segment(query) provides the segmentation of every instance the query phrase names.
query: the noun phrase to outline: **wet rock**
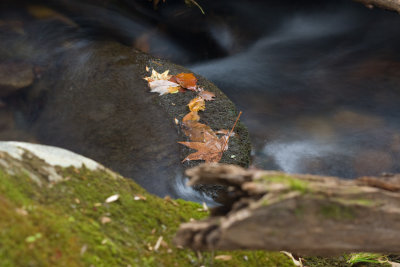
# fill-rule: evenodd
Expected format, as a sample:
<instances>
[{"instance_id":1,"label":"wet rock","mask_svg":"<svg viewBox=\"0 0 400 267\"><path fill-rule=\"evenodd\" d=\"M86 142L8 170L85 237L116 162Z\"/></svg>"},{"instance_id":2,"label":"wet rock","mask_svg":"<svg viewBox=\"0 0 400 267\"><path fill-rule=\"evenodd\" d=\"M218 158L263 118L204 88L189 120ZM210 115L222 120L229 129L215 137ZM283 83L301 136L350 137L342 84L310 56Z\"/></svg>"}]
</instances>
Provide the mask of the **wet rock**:
<instances>
[{"instance_id":1,"label":"wet rock","mask_svg":"<svg viewBox=\"0 0 400 267\"><path fill-rule=\"evenodd\" d=\"M174 123L175 118L180 121L189 111L186 105L195 95L191 92L161 96L149 92L148 83L142 79L147 75L146 66L161 71L169 70L173 74L192 71L185 68L151 56L115 42L89 42L77 45L72 44L57 56L57 60L48 63L41 76L26 93L26 101L14 101L14 108L21 111L23 119L17 123L17 128L28 133L41 143L65 148L89 157L122 174L133 179L152 193L162 196L168 195L189 198L179 190L176 184L182 184L183 174L182 169L186 166L194 166L200 162L189 162L182 166L181 160L192 152L176 141L187 141L179 126ZM207 102L205 111L200 114L203 123L207 123L214 130L231 129L238 113L233 103L214 85L197 74L198 84L216 95L216 100ZM236 136L230 139L229 148L221 161L245 166L249 165L250 144L247 130L240 122L235 129ZM17 135L14 140L20 140Z\"/></svg>"},{"instance_id":2,"label":"wet rock","mask_svg":"<svg viewBox=\"0 0 400 267\"><path fill-rule=\"evenodd\" d=\"M12 62L8 63L0 63L0 97L7 96L19 90L32 84L34 80L34 76L33 69L32 65L27 63L19 63Z\"/></svg>"}]
</instances>

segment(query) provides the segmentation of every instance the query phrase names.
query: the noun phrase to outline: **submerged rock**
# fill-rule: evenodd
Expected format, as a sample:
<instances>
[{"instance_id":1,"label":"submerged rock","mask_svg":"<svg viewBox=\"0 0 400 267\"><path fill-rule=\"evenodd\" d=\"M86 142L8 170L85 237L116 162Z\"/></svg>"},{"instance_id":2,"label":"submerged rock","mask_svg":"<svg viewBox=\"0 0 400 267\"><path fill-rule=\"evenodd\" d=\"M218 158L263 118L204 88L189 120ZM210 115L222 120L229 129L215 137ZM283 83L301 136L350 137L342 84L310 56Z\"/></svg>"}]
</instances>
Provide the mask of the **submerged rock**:
<instances>
[{"instance_id":1,"label":"submerged rock","mask_svg":"<svg viewBox=\"0 0 400 267\"><path fill-rule=\"evenodd\" d=\"M19 90L32 84L34 79L33 68L31 64L25 63L20 63L11 62L7 63L0 63L0 97L4 97L9 95Z\"/></svg>"}]
</instances>

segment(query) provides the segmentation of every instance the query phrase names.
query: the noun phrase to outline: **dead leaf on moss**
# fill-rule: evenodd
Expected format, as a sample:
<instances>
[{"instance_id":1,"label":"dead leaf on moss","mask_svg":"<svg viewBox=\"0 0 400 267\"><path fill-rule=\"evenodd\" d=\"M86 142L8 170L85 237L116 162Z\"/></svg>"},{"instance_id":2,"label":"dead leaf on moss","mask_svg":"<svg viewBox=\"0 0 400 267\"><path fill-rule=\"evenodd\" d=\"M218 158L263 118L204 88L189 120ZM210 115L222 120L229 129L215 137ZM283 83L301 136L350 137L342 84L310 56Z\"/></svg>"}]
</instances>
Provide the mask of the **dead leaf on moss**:
<instances>
[{"instance_id":1,"label":"dead leaf on moss","mask_svg":"<svg viewBox=\"0 0 400 267\"><path fill-rule=\"evenodd\" d=\"M16 208L15 211L16 213L22 216L24 216L28 215L28 212L23 208Z\"/></svg>"},{"instance_id":2,"label":"dead leaf on moss","mask_svg":"<svg viewBox=\"0 0 400 267\"><path fill-rule=\"evenodd\" d=\"M197 91L197 78L192 74L194 73L180 73L174 76L174 77L177 83L184 88L187 89L194 91Z\"/></svg>"},{"instance_id":3,"label":"dead leaf on moss","mask_svg":"<svg viewBox=\"0 0 400 267\"><path fill-rule=\"evenodd\" d=\"M188 155L182 162L192 160L203 160L207 163L216 162L220 161L224 152L228 149L228 143L229 139L232 134L235 127L242 113L241 110L230 132L220 138L215 134L209 126L200 123L195 121L187 121L182 125L188 128L184 130L185 134L193 141L191 142L177 142L197 151Z\"/></svg>"},{"instance_id":4,"label":"dead leaf on moss","mask_svg":"<svg viewBox=\"0 0 400 267\"><path fill-rule=\"evenodd\" d=\"M198 111L205 110L205 103L204 99L200 97L196 97L189 102L188 106L191 112L192 111Z\"/></svg>"},{"instance_id":5,"label":"dead leaf on moss","mask_svg":"<svg viewBox=\"0 0 400 267\"><path fill-rule=\"evenodd\" d=\"M169 75L169 70L164 71L163 73L159 73L155 70L153 68L151 75L151 76L143 78L147 81L150 82L158 80L166 80L168 81L172 76L173 75Z\"/></svg>"},{"instance_id":6,"label":"dead leaf on moss","mask_svg":"<svg viewBox=\"0 0 400 267\"><path fill-rule=\"evenodd\" d=\"M105 203L111 203L117 201L119 198L119 194L114 194L116 195L113 195L109 197L105 200Z\"/></svg>"},{"instance_id":7,"label":"dead leaf on moss","mask_svg":"<svg viewBox=\"0 0 400 267\"><path fill-rule=\"evenodd\" d=\"M202 142L206 142L214 138L218 138L217 136L211 128L207 125L198 122L193 120L184 120L182 124L182 129L184 133L191 141Z\"/></svg>"},{"instance_id":8,"label":"dead leaf on moss","mask_svg":"<svg viewBox=\"0 0 400 267\"><path fill-rule=\"evenodd\" d=\"M215 258L215 260L228 261L232 260L232 256L230 255L217 255L219 256L215 256L214 260Z\"/></svg>"},{"instance_id":9,"label":"dead leaf on moss","mask_svg":"<svg viewBox=\"0 0 400 267\"><path fill-rule=\"evenodd\" d=\"M163 241L163 236L160 236L157 241L154 247L154 251L157 251L158 250L160 246L162 241Z\"/></svg>"},{"instance_id":10,"label":"dead leaf on moss","mask_svg":"<svg viewBox=\"0 0 400 267\"><path fill-rule=\"evenodd\" d=\"M104 216L100 218L101 223L104 224L110 223L112 220L112 219L106 216Z\"/></svg>"},{"instance_id":11,"label":"dead leaf on moss","mask_svg":"<svg viewBox=\"0 0 400 267\"><path fill-rule=\"evenodd\" d=\"M186 115L183 117L182 122L193 121L198 121L200 120L200 116L199 116L197 111L192 111L190 112Z\"/></svg>"},{"instance_id":12,"label":"dead leaf on moss","mask_svg":"<svg viewBox=\"0 0 400 267\"><path fill-rule=\"evenodd\" d=\"M224 151L228 150L227 140L227 136L224 136L220 138L214 138L206 142L177 142L197 151L188 155L182 162L192 160L203 160L207 163L215 162L219 162L221 159Z\"/></svg>"},{"instance_id":13,"label":"dead leaf on moss","mask_svg":"<svg viewBox=\"0 0 400 267\"><path fill-rule=\"evenodd\" d=\"M206 90L201 90L203 91L200 91L198 95L203 99L207 101L213 101L215 96L215 94Z\"/></svg>"},{"instance_id":14,"label":"dead leaf on moss","mask_svg":"<svg viewBox=\"0 0 400 267\"><path fill-rule=\"evenodd\" d=\"M134 196L134 200L138 201L139 200L143 200L144 202L147 198L144 196L140 194L138 194Z\"/></svg>"},{"instance_id":15,"label":"dead leaf on moss","mask_svg":"<svg viewBox=\"0 0 400 267\"><path fill-rule=\"evenodd\" d=\"M179 91L179 85L173 82L171 82L167 80L157 80L149 82L150 91L153 92L160 93L158 94L162 95L170 93L178 93Z\"/></svg>"}]
</instances>

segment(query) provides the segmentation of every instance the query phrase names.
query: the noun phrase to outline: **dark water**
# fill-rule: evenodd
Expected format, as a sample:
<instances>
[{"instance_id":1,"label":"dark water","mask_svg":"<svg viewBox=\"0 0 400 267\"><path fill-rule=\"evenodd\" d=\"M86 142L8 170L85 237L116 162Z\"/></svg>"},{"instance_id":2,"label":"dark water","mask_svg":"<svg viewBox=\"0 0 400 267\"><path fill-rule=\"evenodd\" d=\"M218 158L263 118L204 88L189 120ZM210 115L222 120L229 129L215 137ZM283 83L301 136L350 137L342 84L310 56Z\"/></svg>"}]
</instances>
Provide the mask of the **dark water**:
<instances>
[{"instance_id":1,"label":"dark water","mask_svg":"<svg viewBox=\"0 0 400 267\"><path fill-rule=\"evenodd\" d=\"M95 77L94 58L99 59L93 49L99 40L114 40L149 53L188 66L194 71L215 82L244 112L242 118L250 130L253 143L253 165L262 168L283 170L289 172L310 173L341 176L346 178L400 171L400 42L400 18L399 14L378 10L371 10L351 1L230 1L198 1L206 12L205 17L196 7L189 8L179 0L166 2L155 10L149 1L4 1L0 5L1 60L10 59L35 62L35 76L68 58L68 67L59 78L55 72L54 80L39 87L50 88L61 81L64 94L70 96L68 86L75 80L88 84ZM128 153L125 139L130 131L129 111L118 110L121 117L110 119L111 129L108 136L121 137L120 143L108 139L107 146L92 127L86 127L86 134L71 135L65 131L65 121L74 121L74 113L60 107L60 114L48 111L46 117L59 117L51 139L47 133L28 135L34 122L48 123L39 115L46 109L57 108L57 101L49 107L40 90L2 100L7 106L20 107L33 99L43 99L30 107L28 119L24 110L2 110L0 116L13 111L13 123L18 129L6 135L19 140L38 142L43 141L80 152L81 146L65 145L90 137L96 153L105 162L112 160L117 169L132 169L129 162L137 160ZM170 194L188 199L203 199L184 186L182 177L173 180L173 186L154 180L146 180L146 165L138 165L136 174L141 173L142 182L148 190L160 195ZM102 108L98 110L93 102L87 114L91 119L103 121L104 117L118 109L110 98L102 97ZM154 171L153 177L171 171L168 167ZM167 150L161 147L149 149L152 154ZM136 132L145 138L147 125ZM56 13L43 12L43 5ZM175 166L175 176L180 176L181 170ZM144 145L139 137L136 141L137 147ZM76 124L73 132L82 133ZM116 57L116 61L124 59Z\"/></svg>"},{"instance_id":2,"label":"dark water","mask_svg":"<svg viewBox=\"0 0 400 267\"><path fill-rule=\"evenodd\" d=\"M332 175L349 178L365 175L377 175L383 172L400 172L400 109L398 104L400 99L400 34L400 18L399 14L376 10L369 10L349 1L345 3L338 1L332 5L328 3L313 10L287 10L278 22L274 23L273 29L256 30L259 35L249 46L227 57L193 65L192 69L213 81L232 98L244 112L243 118L253 136L254 150L254 164L258 167L296 173L310 173ZM268 24L268 16L251 20L256 26ZM261 13L263 9L268 13L268 3L257 9Z\"/></svg>"}]
</instances>

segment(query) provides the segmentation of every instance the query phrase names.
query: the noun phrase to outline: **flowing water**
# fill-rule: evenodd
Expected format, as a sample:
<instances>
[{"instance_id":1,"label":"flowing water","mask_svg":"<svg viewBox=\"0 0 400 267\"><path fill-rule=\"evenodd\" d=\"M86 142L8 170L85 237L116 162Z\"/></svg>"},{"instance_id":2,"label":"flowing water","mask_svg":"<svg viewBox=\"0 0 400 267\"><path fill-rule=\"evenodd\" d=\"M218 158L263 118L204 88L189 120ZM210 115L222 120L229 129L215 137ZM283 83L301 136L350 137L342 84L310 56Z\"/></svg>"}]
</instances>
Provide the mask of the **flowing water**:
<instances>
[{"instance_id":1,"label":"flowing water","mask_svg":"<svg viewBox=\"0 0 400 267\"><path fill-rule=\"evenodd\" d=\"M130 102L124 97L125 92L114 92L113 98L105 92L100 94L101 106L78 97L89 97L102 84L113 87L110 81L96 75L105 68L96 48L99 40L110 39L187 66L217 84L244 113L242 119L249 128L253 144L253 163L256 167L281 170L288 172L334 175L346 178L400 171L400 34L400 18L398 14L380 10L371 10L351 1L267 1L230 1L198 1L206 12L203 16L197 7L189 8L179 0L170 0L154 9L148 1L5 1L0 4L0 60L28 61L34 64L36 78L45 70L53 70L53 78L34 88L51 88L58 85L58 95L44 93L42 89L1 99L0 110L0 138L42 142L68 148L80 153L96 155L99 160L128 176L139 177L138 181L153 193L201 201L205 198L184 185L176 149L171 147L154 147L153 143L163 137L166 143L174 143L173 133L161 135L159 130L164 128L160 118L152 118L160 127L153 129L146 117L147 104L151 102L145 95L129 96ZM74 95L71 89L84 83L92 91ZM172 159L158 168L154 168L166 152ZM161 182L157 177L171 172L177 178ZM82 104L79 109L72 106L62 107L64 99ZM130 111L141 113L136 122L129 122ZM123 79L128 71L126 67L113 71ZM144 151L142 159L130 154L134 149ZM103 124L101 136L90 122ZM117 53L113 55L116 63L123 62L125 58ZM80 109L87 111L88 120L82 119ZM118 88L127 88L122 81ZM120 114L112 119L109 114ZM140 129L133 126L138 124L143 125ZM49 96L54 102L49 106ZM66 66L59 62L69 62Z\"/></svg>"}]
</instances>

